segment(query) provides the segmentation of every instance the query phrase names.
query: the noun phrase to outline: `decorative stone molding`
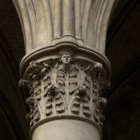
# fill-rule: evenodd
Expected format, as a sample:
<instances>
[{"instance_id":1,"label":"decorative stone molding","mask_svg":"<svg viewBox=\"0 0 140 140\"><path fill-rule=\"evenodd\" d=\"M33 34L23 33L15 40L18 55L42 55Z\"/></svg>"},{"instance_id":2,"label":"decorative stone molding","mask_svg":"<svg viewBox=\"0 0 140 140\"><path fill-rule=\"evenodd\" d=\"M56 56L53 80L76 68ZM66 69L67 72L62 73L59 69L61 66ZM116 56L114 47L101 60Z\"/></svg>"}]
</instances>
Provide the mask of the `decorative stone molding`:
<instances>
[{"instance_id":1,"label":"decorative stone molding","mask_svg":"<svg viewBox=\"0 0 140 140\"><path fill-rule=\"evenodd\" d=\"M13 0L13 4L14 3L19 15L22 25L24 36L25 42L26 52L29 53L33 50L38 48L50 46L55 45L61 42L70 42L83 46L87 48L94 49L100 53L104 54L105 50L106 35L110 14L112 10L113 6L116 1L114 0L21 0Z\"/></svg>"},{"instance_id":2,"label":"decorative stone molding","mask_svg":"<svg viewBox=\"0 0 140 140\"><path fill-rule=\"evenodd\" d=\"M102 126L102 120L104 119L104 115L102 113L103 108L107 101L102 95L102 90L109 86L109 82L105 78L103 72L103 67L101 63L97 62L82 63L74 58L73 54L67 51L61 51L56 59L49 59L41 61L32 61L26 70L23 76L19 83L20 86L25 88L26 86L30 92L30 97L26 101L30 108L29 114L27 115L30 120L30 126L32 127L42 121L49 121L46 119L60 118L65 116L70 117L76 118L77 117L95 123L100 126Z\"/></svg>"}]
</instances>

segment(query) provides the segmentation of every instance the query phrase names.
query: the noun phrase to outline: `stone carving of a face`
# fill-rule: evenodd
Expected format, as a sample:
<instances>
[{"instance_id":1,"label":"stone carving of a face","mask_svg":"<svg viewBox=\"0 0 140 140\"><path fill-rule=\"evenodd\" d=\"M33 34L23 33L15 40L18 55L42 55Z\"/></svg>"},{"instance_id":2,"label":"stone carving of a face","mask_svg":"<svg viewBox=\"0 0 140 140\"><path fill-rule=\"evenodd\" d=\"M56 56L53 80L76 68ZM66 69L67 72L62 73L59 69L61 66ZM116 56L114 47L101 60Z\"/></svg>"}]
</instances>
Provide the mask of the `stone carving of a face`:
<instances>
[{"instance_id":1,"label":"stone carving of a face","mask_svg":"<svg viewBox=\"0 0 140 140\"><path fill-rule=\"evenodd\" d=\"M60 59L63 64L69 64L72 60L72 58L70 54L66 54L66 53L62 55Z\"/></svg>"}]
</instances>

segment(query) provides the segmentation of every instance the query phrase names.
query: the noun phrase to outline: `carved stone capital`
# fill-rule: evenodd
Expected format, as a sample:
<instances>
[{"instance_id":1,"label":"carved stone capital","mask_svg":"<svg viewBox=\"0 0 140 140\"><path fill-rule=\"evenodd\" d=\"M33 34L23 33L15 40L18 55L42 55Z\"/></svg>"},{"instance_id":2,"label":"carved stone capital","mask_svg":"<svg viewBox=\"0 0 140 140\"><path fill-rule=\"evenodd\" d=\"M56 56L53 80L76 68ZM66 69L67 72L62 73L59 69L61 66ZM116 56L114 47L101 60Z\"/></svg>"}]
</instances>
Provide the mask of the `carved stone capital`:
<instances>
[{"instance_id":1,"label":"carved stone capital","mask_svg":"<svg viewBox=\"0 0 140 140\"><path fill-rule=\"evenodd\" d=\"M29 97L26 101L30 108L30 111L27 116L30 120L31 131L37 126L43 122L48 121L54 119L68 118L81 119L85 121L91 122L99 126L103 126L102 121L104 120L104 116L102 113L104 106L108 101L102 96L102 90L110 83L106 79L103 71L104 71L103 65L99 62L92 61L92 62L85 61L85 63L79 59L75 58L70 51L64 51L59 53L58 53L57 57L53 59L48 59L35 61L31 61L25 72L22 78L19 83L20 86L24 88L24 87L28 88L30 93Z\"/></svg>"}]
</instances>

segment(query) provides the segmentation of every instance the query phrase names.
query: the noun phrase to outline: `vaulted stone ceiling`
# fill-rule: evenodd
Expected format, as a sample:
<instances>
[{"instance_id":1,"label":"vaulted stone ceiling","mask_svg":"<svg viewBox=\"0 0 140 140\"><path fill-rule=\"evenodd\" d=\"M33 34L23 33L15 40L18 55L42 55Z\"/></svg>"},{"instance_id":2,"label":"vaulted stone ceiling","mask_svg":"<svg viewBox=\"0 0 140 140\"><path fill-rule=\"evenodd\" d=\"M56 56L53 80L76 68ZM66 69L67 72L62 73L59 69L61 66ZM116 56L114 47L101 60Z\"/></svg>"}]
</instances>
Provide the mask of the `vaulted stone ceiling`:
<instances>
[{"instance_id":1,"label":"vaulted stone ceiling","mask_svg":"<svg viewBox=\"0 0 140 140\"><path fill-rule=\"evenodd\" d=\"M140 59L140 39L139 41L140 31L139 25L140 21L140 2L137 0L121 0L123 1L119 1L117 7L116 5L116 10L115 10L113 15L112 16L112 20L110 21L110 25L108 31L107 41L106 48L106 54L110 61L112 66L112 79L113 79L124 69L132 64L132 66L135 62L139 62L136 60Z\"/></svg>"},{"instance_id":2,"label":"vaulted stone ceiling","mask_svg":"<svg viewBox=\"0 0 140 140\"><path fill-rule=\"evenodd\" d=\"M106 110L107 117L106 124L104 128L106 134L103 139L112 140L132 140L132 139L136 140L140 137L139 133L138 133L140 129L139 120L140 115L138 111L139 102L139 98L140 98L138 94L140 91L139 87L140 83L139 81L140 61L140 38L139 40L140 32L140 4L139 0L119 0L115 7L113 12L111 18L108 31L106 49L106 54L110 61L112 66L112 78L111 76L112 85L110 91L106 93L106 96L109 100L109 104ZM19 89L17 84L19 79L18 68L20 61L25 54L23 37L19 19L17 13L11 0L0 0L0 56L1 54L0 63L0 127L0 140L7 140L9 139L14 140L22 140L28 139L27 132L27 127L25 121L25 115L27 110L23 99L25 95L21 93L20 89ZM120 131L115 132L115 136L113 135L114 131L110 125L111 121L119 121L118 126L114 129L120 129ZM127 122L128 121L124 122L126 117L132 120L128 127L131 128L131 125L134 129L125 131L127 128ZM114 105L113 109L112 114L110 114L110 103L112 106ZM133 102L129 100L134 98L134 102L137 98L137 101L131 104ZM121 106L125 106L122 109ZM110 120L110 115L112 118ZM130 132L131 138L129 135ZM112 101L114 104L112 105Z\"/></svg>"},{"instance_id":3,"label":"vaulted stone ceiling","mask_svg":"<svg viewBox=\"0 0 140 140\"><path fill-rule=\"evenodd\" d=\"M111 62L112 68L112 78L111 76L112 85L110 91L106 93L106 97L108 97L108 105L106 108L106 119L104 127L104 140L138 140L140 136L139 132L140 130L140 126L139 122L140 114L139 110L140 96L139 97L140 89L139 87L140 83L139 79L140 77L140 42L139 38L140 34L140 26L139 28L140 20L140 2L137 0L123 0L118 2L118 4L110 22L110 26L109 26L107 39L106 50L106 54Z\"/></svg>"}]
</instances>

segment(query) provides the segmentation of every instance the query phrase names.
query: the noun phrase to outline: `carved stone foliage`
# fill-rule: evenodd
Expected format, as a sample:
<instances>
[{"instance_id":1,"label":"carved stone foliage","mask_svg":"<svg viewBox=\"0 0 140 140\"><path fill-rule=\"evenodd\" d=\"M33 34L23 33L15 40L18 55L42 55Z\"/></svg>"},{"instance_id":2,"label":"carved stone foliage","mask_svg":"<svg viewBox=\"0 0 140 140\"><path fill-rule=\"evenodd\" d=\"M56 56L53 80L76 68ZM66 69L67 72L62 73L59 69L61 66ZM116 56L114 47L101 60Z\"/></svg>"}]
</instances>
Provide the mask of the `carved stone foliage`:
<instances>
[{"instance_id":1,"label":"carved stone foliage","mask_svg":"<svg viewBox=\"0 0 140 140\"><path fill-rule=\"evenodd\" d=\"M41 61L43 62L33 61L31 62L19 84L20 86L27 87L30 91L30 97L26 100L30 107L30 111L28 115L27 115L30 119L30 125L32 126L37 123L37 122L48 118L66 115L82 117L93 121L97 123L98 125L102 126L102 121L104 117L102 113L102 110L107 101L105 98L101 97L101 91L105 86L109 84L109 82L105 80L102 73L103 69L102 63L94 62L88 65L81 64L75 60L70 53L66 52L61 52L59 58L60 59Z\"/></svg>"}]
</instances>

